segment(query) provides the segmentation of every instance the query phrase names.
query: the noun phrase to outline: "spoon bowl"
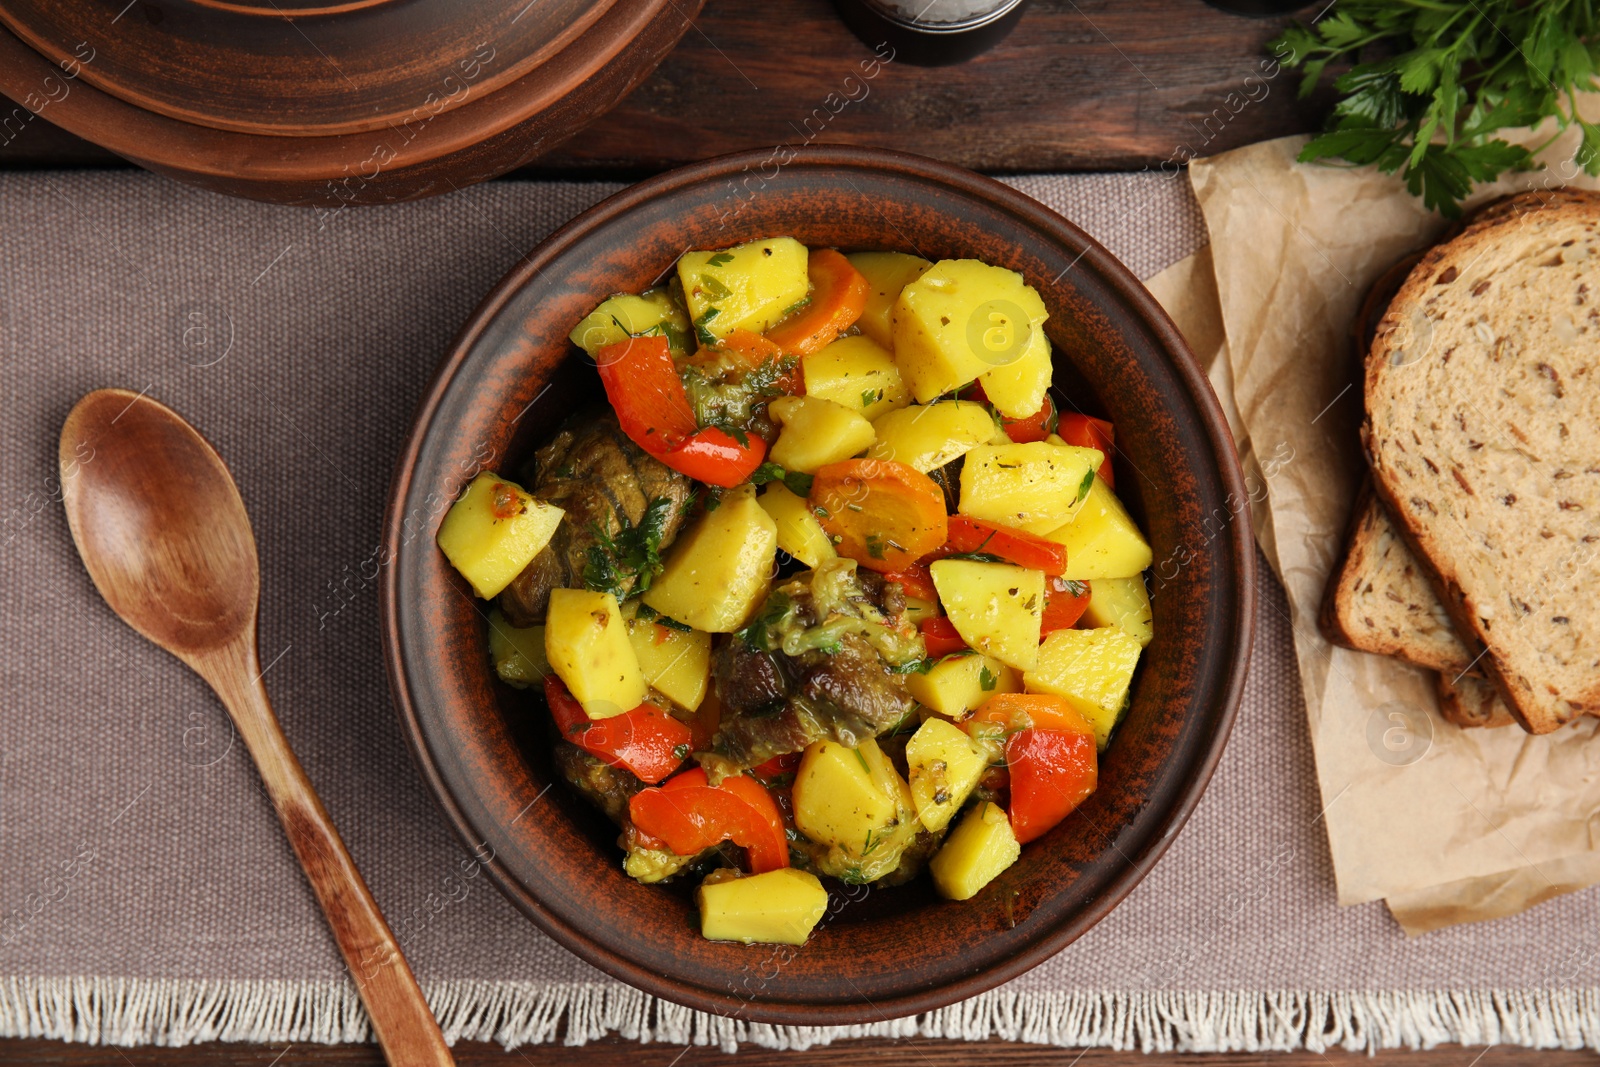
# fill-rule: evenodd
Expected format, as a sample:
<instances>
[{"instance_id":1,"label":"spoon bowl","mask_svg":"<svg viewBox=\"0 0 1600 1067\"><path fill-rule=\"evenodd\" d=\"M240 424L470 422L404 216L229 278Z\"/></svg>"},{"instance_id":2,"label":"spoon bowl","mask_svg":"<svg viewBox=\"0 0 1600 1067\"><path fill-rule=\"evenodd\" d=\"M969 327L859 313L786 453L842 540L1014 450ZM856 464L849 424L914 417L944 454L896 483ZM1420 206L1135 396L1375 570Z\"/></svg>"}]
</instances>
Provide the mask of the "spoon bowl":
<instances>
[{"instance_id":1,"label":"spoon bowl","mask_svg":"<svg viewBox=\"0 0 1600 1067\"><path fill-rule=\"evenodd\" d=\"M227 708L258 769L291 844L320 903L390 1064L446 1067L454 1062L415 978L336 829L282 733L261 680L256 627L260 582L255 540L241 496L226 465L209 443L174 411L141 394L109 388L86 395L63 424L59 452L64 504L72 535L93 582L112 609L140 634L177 656L210 684Z\"/></svg>"}]
</instances>

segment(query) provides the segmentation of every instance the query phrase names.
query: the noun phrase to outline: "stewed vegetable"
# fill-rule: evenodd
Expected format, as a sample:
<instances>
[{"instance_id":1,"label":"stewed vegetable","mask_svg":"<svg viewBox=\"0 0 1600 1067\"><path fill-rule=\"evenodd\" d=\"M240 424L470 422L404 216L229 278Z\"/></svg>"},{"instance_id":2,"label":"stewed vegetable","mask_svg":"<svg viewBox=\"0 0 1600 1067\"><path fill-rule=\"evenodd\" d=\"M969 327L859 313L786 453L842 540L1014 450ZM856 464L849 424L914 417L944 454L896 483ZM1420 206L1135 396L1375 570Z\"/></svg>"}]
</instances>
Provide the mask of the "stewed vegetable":
<instances>
[{"instance_id":1,"label":"stewed vegetable","mask_svg":"<svg viewBox=\"0 0 1600 1067\"><path fill-rule=\"evenodd\" d=\"M1153 625L1144 576L1152 549L1113 489L1114 426L1075 410L1074 397L1051 396L1052 358L1044 300L1017 272L971 260L928 261L898 252L842 253L779 237L684 254L660 286L604 299L570 334L594 360L607 408L573 415L517 482L486 472L469 484L438 530L440 547L478 595L499 600L489 618L489 655L502 682L543 693L558 773L620 826L624 871L643 883L696 878L703 936L721 940L802 944L829 909L826 882L898 884L929 870L936 890L954 900L973 898L1092 795Z\"/></svg>"}]
</instances>

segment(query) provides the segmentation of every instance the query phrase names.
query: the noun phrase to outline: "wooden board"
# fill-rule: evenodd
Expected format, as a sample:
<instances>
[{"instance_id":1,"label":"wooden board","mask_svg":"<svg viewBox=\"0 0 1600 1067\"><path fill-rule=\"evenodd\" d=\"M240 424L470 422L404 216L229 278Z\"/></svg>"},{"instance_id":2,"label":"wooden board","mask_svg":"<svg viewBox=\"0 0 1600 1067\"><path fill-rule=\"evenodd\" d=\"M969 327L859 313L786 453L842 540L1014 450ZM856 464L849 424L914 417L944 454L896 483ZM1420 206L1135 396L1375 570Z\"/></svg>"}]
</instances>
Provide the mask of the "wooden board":
<instances>
[{"instance_id":1,"label":"wooden board","mask_svg":"<svg viewBox=\"0 0 1600 1067\"><path fill-rule=\"evenodd\" d=\"M1282 20L1230 16L1197 0L1034 0L1014 32L995 49L963 65L930 69L876 60L873 51L844 28L828 0L711 0L694 27L661 67L613 111L522 174L632 178L696 159L738 150L820 141L866 144L927 154L989 173L1139 169L1318 127L1328 98L1296 99L1296 74L1275 69L1263 46L1282 28ZM117 164L117 158L50 127L45 117L0 130L0 167Z\"/></svg>"}]
</instances>

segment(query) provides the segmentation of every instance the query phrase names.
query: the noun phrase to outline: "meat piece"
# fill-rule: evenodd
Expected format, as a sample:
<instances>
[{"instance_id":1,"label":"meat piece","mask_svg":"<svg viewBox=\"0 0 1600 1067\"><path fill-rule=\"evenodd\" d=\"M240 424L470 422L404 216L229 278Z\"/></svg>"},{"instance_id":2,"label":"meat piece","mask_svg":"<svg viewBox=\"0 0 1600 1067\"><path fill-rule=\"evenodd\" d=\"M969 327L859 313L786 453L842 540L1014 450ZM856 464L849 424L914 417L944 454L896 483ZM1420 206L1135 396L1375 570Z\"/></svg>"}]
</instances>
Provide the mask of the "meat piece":
<instances>
[{"instance_id":1,"label":"meat piece","mask_svg":"<svg viewBox=\"0 0 1600 1067\"><path fill-rule=\"evenodd\" d=\"M553 761L558 773L578 794L591 802L620 827L626 823L629 799L644 787L643 783L627 770L611 766L593 754L567 741L556 741L553 750Z\"/></svg>"},{"instance_id":2,"label":"meat piece","mask_svg":"<svg viewBox=\"0 0 1600 1067\"><path fill-rule=\"evenodd\" d=\"M700 758L713 778L759 764L777 755L800 751L813 741L829 737L850 746L889 730L910 712L915 703L895 667L914 662L924 654L921 640L902 617L898 587L858 572L851 560L835 560L795 577L776 588L751 625L718 648L714 669L723 715L709 752Z\"/></svg>"},{"instance_id":3,"label":"meat piece","mask_svg":"<svg viewBox=\"0 0 1600 1067\"><path fill-rule=\"evenodd\" d=\"M624 527L640 524L653 500L665 500L665 517L661 527L660 548L664 550L680 531L689 508L692 481L643 451L623 433L610 409L593 409L575 415L535 457L537 479L531 491L540 499L563 509L566 513L549 545L537 555L500 595L499 606L514 626L527 626L543 621L552 588L583 587L591 549L600 546L595 527L614 538ZM631 589L631 574L621 584Z\"/></svg>"}]
</instances>

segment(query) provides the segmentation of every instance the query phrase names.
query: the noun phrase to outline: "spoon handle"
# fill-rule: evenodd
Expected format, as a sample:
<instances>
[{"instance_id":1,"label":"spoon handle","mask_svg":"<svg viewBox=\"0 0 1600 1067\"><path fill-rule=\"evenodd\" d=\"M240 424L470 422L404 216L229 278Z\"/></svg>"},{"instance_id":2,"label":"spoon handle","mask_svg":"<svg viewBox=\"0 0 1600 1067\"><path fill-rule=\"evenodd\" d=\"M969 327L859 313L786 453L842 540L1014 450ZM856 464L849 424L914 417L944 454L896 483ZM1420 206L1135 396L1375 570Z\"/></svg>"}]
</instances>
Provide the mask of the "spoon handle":
<instances>
[{"instance_id":1,"label":"spoon handle","mask_svg":"<svg viewBox=\"0 0 1600 1067\"><path fill-rule=\"evenodd\" d=\"M261 680L252 627L251 631L192 664L222 699L255 762L293 848L323 910L391 1067L446 1067L455 1063L436 1021L397 942L336 829L282 733Z\"/></svg>"}]
</instances>

